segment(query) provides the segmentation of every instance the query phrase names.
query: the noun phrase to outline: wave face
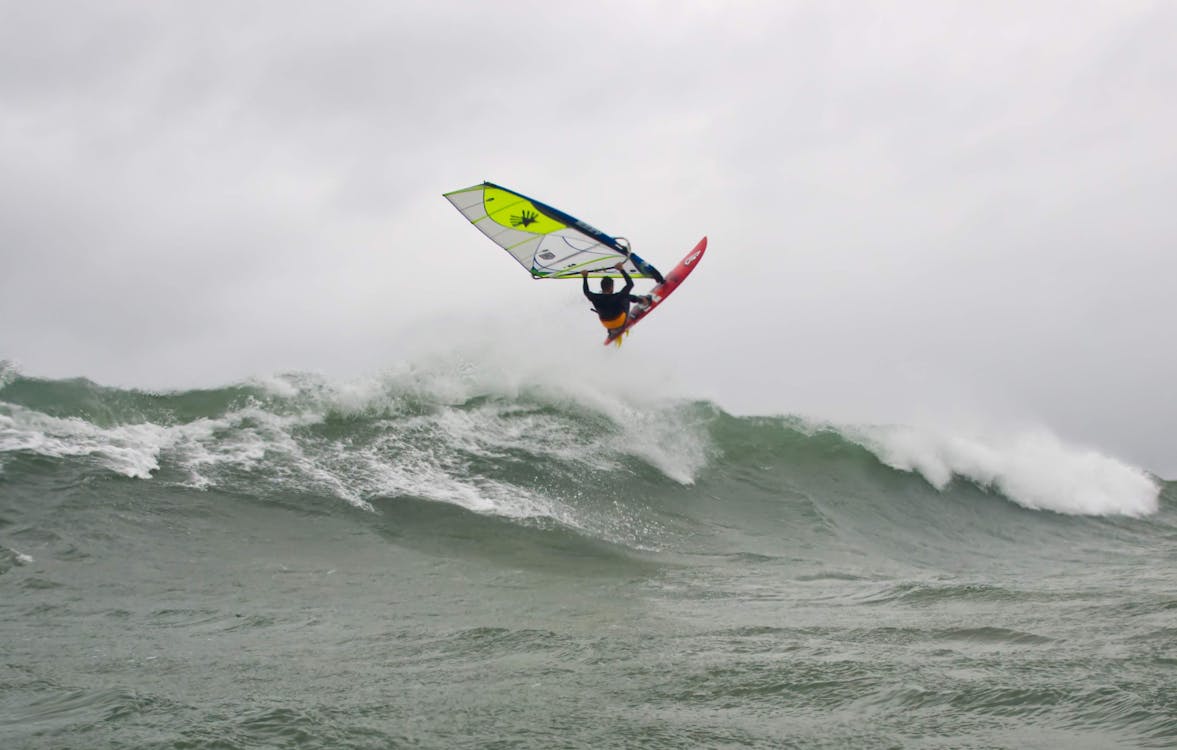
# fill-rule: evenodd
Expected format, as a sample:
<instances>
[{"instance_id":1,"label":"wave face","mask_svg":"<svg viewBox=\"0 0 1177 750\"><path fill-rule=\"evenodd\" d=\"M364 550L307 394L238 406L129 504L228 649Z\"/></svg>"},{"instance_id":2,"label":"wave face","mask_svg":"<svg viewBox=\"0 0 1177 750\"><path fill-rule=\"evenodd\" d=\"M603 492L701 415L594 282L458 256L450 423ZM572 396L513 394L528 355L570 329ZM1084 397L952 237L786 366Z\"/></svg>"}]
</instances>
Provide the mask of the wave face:
<instances>
[{"instance_id":1,"label":"wave face","mask_svg":"<svg viewBox=\"0 0 1177 750\"><path fill-rule=\"evenodd\" d=\"M17 645L0 670L0 738L21 745L90 744L269 746L680 746L1059 746L1162 746L1177 739L1171 693L1172 544L1177 538L1175 487L1111 457L1069 445L1045 431L964 435L908 427L823 425L787 416L733 416L711 402L666 399L596 375L546 377L450 359L341 383L309 374L282 375L215 389L157 393L2 373L0 392L0 641ZM252 673L262 695L241 696L238 679ZM616 719L613 727L591 720L604 707Z\"/></svg>"},{"instance_id":2,"label":"wave face","mask_svg":"<svg viewBox=\"0 0 1177 750\"><path fill-rule=\"evenodd\" d=\"M408 368L371 379L336 384L306 373L278 376L214 390L161 393L106 388L85 380L45 381L8 374L0 389L0 455L76 459L127 477L261 494L276 490L324 494L369 509L371 498L407 496L452 503L471 510L513 517L544 516L571 523L576 514L570 496L583 497L592 485L607 482L623 468L637 473L661 492L675 492L705 479L710 486L723 476L731 483L722 494L738 494L763 481L819 486L831 476L854 477L864 495L892 493L896 470L921 478L947 498L976 488L1001 495L1020 506L1065 514L1143 516L1156 512L1162 484L1142 470L1093 451L1071 447L1042 429L1013 435L957 435L908 427L823 425L785 417L735 417L712 404L627 396L622 387L509 382L466 361L431 370ZM751 454L761 457L758 473L730 475Z\"/></svg>"}]
</instances>

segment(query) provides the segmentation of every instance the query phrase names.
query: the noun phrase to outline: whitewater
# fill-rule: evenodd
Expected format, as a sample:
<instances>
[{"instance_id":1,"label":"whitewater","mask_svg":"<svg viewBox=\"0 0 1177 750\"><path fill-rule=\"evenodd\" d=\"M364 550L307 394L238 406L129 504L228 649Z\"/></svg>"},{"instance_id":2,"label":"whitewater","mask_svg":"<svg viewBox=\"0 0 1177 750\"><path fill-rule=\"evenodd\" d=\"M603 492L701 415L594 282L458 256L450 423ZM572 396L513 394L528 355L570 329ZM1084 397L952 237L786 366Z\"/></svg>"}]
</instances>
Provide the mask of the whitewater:
<instances>
[{"instance_id":1,"label":"whitewater","mask_svg":"<svg viewBox=\"0 0 1177 750\"><path fill-rule=\"evenodd\" d=\"M1055 434L1043 425L965 430L930 425L837 423L787 414L734 414L715 401L690 397L660 372L617 378L616 360L520 359L467 351L424 355L362 377L273 373L217 388L152 391L25 375L9 365L0 374L0 746L6 747L1042 747L1169 747L1177 742L1177 700L1172 695L1177 487L1137 466Z\"/></svg>"}]
</instances>

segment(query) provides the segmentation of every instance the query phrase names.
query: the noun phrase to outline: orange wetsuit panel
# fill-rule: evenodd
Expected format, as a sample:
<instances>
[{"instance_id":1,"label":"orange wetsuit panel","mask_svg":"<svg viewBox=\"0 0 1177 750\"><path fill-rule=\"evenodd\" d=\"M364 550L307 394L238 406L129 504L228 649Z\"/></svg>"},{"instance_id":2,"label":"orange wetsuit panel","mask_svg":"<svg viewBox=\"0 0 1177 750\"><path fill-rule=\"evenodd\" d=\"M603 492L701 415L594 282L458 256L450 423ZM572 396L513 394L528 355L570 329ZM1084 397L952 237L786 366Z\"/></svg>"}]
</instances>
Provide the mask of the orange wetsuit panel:
<instances>
[{"instance_id":1,"label":"orange wetsuit panel","mask_svg":"<svg viewBox=\"0 0 1177 750\"><path fill-rule=\"evenodd\" d=\"M618 316L609 320L602 320L601 323L607 329L614 330L623 326L627 319L627 314L624 312Z\"/></svg>"}]
</instances>

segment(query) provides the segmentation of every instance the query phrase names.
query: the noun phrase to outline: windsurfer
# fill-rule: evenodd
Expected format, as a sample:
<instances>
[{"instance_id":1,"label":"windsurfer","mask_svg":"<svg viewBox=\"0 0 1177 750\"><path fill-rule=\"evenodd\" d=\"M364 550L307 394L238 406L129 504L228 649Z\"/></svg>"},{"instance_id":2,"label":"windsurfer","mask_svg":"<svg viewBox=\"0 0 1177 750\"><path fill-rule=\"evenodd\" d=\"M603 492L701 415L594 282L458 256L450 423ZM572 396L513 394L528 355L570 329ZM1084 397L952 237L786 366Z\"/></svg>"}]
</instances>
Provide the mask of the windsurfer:
<instances>
[{"instance_id":1,"label":"windsurfer","mask_svg":"<svg viewBox=\"0 0 1177 750\"><path fill-rule=\"evenodd\" d=\"M635 284L624 268L624 260L613 267L621 273L626 282L620 292L614 292L614 282L612 277L601 278L601 293L592 292L588 283L588 271L582 271L583 293L589 299L603 326L612 331L624 326L629 316L630 303L637 303L648 305L653 301L650 295L635 295L629 294Z\"/></svg>"}]
</instances>

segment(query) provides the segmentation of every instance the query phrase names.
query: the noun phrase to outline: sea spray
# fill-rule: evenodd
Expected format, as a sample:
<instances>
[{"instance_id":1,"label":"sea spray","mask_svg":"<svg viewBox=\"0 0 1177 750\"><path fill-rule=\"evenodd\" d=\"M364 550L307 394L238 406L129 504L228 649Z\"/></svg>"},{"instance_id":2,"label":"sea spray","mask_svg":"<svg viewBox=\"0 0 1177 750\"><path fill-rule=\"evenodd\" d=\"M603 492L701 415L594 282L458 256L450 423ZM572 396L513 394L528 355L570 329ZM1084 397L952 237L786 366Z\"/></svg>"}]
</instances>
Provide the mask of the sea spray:
<instances>
[{"instance_id":1,"label":"sea spray","mask_svg":"<svg viewBox=\"0 0 1177 750\"><path fill-rule=\"evenodd\" d=\"M1161 486L1142 470L1090 449L1072 447L1044 428L1005 434L950 434L934 429L903 426L843 427L843 434L874 452L884 464L900 470L916 472L941 491L956 477L996 490L1024 507L1068 514L1143 516L1157 511Z\"/></svg>"},{"instance_id":2,"label":"sea spray","mask_svg":"<svg viewBox=\"0 0 1177 750\"><path fill-rule=\"evenodd\" d=\"M0 395L0 453L85 459L125 477L176 482L203 489L240 484L325 494L369 510L372 498L401 495L422 497L508 517L546 516L574 525L582 523L566 495L583 481L622 480L633 462L678 485L691 486L732 448L727 443L764 422L757 417L724 417L724 434L715 433L720 408L657 395L659 374L630 381L603 376L613 365L608 361L574 367L565 359L530 360L521 369L503 352L482 359L442 352L365 378L334 380L308 373L281 374L209 391L154 393L107 388L82 381L42 381L16 376ZM1073 447L1046 431L967 433L911 427L826 427L872 452L884 466L916 473L941 491L957 478L997 491L1024 507L1067 514L1140 516L1156 512L1159 485L1142 470L1091 450ZM805 432L806 421L782 418L779 429ZM809 461L803 452L791 460Z\"/></svg>"}]
</instances>

